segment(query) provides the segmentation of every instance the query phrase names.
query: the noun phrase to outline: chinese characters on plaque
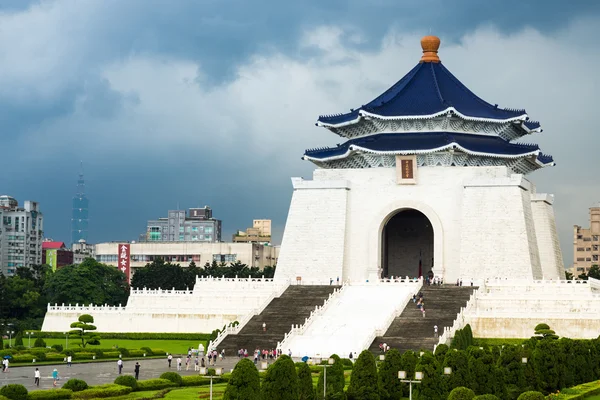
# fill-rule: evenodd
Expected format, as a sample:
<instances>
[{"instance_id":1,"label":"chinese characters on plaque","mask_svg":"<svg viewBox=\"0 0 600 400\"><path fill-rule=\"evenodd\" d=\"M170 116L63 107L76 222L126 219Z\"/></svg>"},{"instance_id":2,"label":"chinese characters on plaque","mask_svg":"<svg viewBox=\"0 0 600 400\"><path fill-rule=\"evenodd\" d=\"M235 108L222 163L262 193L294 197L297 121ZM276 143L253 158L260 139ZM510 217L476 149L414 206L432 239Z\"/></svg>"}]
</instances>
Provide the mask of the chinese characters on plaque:
<instances>
[{"instance_id":1,"label":"chinese characters on plaque","mask_svg":"<svg viewBox=\"0 0 600 400\"><path fill-rule=\"evenodd\" d=\"M396 156L396 164L397 184L416 184L416 155L410 155L408 156Z\"/></svg>"},{"instance_id":2,"label":"chinese characters on plaque","mask_svg":"<svg viewBox=\"0 0 600 400\"><path fill-rule=\"evenodd\" d=\"M118 267L126 276L128 283L130 282L130 244L119 244L118 251Z\"/></svg>"}]
</instances>

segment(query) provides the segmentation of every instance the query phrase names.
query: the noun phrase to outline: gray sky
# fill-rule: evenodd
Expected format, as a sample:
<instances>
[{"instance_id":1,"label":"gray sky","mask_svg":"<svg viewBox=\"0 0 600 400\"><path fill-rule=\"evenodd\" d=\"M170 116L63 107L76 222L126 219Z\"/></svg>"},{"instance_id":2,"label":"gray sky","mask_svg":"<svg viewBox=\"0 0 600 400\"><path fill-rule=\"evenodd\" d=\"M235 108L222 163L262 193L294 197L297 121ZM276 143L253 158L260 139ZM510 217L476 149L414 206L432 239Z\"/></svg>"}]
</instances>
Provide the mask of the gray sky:
<instances>
[{"instance_id":1,"label":"gray sky","mask_svg":"<svg viewBox=\"0 0 600 400\"><path fill-rule=\"evenodd\" d=\"M504 107L526 108L532 119L540 120L545 132L526 138L554 156L558 166L529 175L540 191L556 194L555 210L566 266L572 259L572 224L587 224L588 207L600 200L600 140L594 123L597 105L600 3L593 1L568 2L560 1L457 1L452 7L441 1L406 2L397 0L304 2L258 1L85 1L65 0L34 2L0 0L0 134L3 164L0 192L25 200L39 200L45 214L47 235L57 240L70 241L70 202L75 190L79 161L83 159L90 203L90 242L136 239L148 219L166 215L168 209L209 204L223 221L226 241L234 230L249 227L253 218L272 218L277 239L281 237L291 195L290 176L311 176L312 164L299 160L304 149L338 143L336 135L313 125L318 115L342 112L370 101L411 69L420 58L419 37L431 32L442 38L440 57L445 66L480 97Z\"/></svg>"}]
</instances>

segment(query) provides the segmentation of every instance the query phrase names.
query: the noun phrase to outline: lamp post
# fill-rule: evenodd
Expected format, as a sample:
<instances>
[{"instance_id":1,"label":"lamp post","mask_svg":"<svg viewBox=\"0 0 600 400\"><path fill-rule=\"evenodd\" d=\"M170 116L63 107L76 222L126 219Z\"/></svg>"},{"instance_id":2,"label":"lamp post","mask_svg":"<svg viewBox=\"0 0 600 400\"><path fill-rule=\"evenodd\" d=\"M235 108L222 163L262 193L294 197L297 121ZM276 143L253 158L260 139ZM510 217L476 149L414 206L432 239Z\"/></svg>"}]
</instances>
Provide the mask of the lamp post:
<instances>
[{"instance_id":1,"label":"lamp post","mask_svg":"<svg viewBox=\"0 0 600 400\"><path fill-rule=\"evenodd\" d=\"M222 375L222 368L216 368L215 371L215 376L211 375L207 375L208 369L205 367L201 367L200 370L199 374L204 376L210 378L210 400L214 399L213 398L213 379Z\"/></svg>"},{"instance_id":2,"label":"lamp post","mask_svg":"<svg viewBox=\"0 0 600 400\"><path fill-rule=\"evenodd\" d=\"M326 374L327 368L333 366L334 362L335 364L335 359L331 358L329 358L327 364L320 364L319 366L323 367L324 369L324 387L323 392L324 400L326 397Z\"/></svg>"},{"instance_id":3,"label":"lamp post","mask_svg":"<svg viewBox=\"0 0 600 400\"><path fill-rule=\"evenodd\" d=\"M423 378L423 372L417 371L419 372L415 372L415 376L414 380L410 379L406 379L407 375L406 371L398 371L398 377L402 383L409 383L409 400L412 400L412 384L415 383L421 383L421 382Z\"/></svg>"},{"instance_id":4,"label":"lamp post","mask_svg":"<svg viewBox=\"0 0 600 400\"><path fill-rule=\"evenodd\" d=\"M27 335L28 335L28 347L31 348L31 335L35 333L33 332L28 332L30 331L24 333Z\"/></svg>"},{"instance_id":5,"label":"lamp post","mask_svg":"<svg viewBox=\"0 0 600 400\"><path fill-rule=\"evenodd\" d=\"M9 347L13 348L12 347L12 334L14 334L14 331L7 330L6 332L8 336L9 334Z\"/></svg>"},{"instance_id":6,"label":"lamp post","mask_svg":"<svg viewBox=\"0 0 600 400\"><path fill-rule=\"evenodd\" d=\"M68 349L68 332L63 332L64 336L65 334L66 341L65 350Z\"/></svg>"}]
</instances>

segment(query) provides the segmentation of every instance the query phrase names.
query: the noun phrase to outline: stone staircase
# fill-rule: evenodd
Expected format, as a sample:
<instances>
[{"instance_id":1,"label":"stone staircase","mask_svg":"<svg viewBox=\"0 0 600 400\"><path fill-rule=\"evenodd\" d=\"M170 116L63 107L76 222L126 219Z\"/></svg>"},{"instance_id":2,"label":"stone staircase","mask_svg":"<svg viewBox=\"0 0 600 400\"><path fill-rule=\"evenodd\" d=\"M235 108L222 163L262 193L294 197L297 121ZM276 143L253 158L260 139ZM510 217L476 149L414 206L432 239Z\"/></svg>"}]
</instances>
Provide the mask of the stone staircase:
<instances>
[{"instance_id":1,"label":"stone staircase","mask_svg":"<svg viewBox=\"0 0 600 400\"><path fill-rule=\"evenodd\" d=\"M460 287L447 285L440 286L423 286L422 290L426 313L425 317L411 300L400 316L396 317L384 335L376 337L369 349L373 353L380 353L379 344L385 343L392 348L398 349L401 353L407 350L418 351L422 349L432 350L439 340L434 334L434 326L438 325L438 335L442 334L445 327L451 327L462 307L466 306L470 296L477 287L465 286Z\"/></svg>"},{"instance_id":2,"label":"stone staircase","mask_svg":"<svg viewBox=\"0 0 600 400\"><path fill-rule=\"evenodd\" d=\"M280 297L274 298L260 314L253 316L238 334L230 334L226 336L222 343L218 345L218 350L224 349L226 356L230 357L236 355L238 350L242 348L247 349L251 355L256 348L263 349L275 349L278 342L282 341L285 334L290 331L292 324L303 324L315 307L323 305L324 302L338 286L314 286L290 285ZM263 332L263 322L265 322L267 330Z\"/></svg>"}]
</instances>

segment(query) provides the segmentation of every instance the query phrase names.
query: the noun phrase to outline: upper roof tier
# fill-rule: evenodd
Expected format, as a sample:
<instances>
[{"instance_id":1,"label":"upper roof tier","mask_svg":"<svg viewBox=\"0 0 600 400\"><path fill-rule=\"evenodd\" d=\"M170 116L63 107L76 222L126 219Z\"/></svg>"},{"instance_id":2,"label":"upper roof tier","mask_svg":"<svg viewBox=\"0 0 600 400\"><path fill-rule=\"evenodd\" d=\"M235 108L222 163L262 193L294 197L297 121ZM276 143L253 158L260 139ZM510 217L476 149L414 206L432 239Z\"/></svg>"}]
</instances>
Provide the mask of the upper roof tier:
<instances>
[{"instance_id":1,"label":"upper roof tier","mask_svg":"<svg viewBox=\"0 0 600 400\"><path fill-rule=\"evenodd\" d=\"M437 49L439 45L439 38L430 36L422 38L423 56L419 63L406 75L389 89L369 103L349 113L319 117L317 125L334 128L353 124L359 122L363 118L375 118L387 120L432 118L451 113L468 120L498 123L504 123L514 121L527 121L528 117L525 110L499 108L498 106L488 103L477 96L464 85L447 69L443 66L437 55ZM539 130L539 123L528 121L525 126L528 131Z\"/></svg>"}]
</instances>

